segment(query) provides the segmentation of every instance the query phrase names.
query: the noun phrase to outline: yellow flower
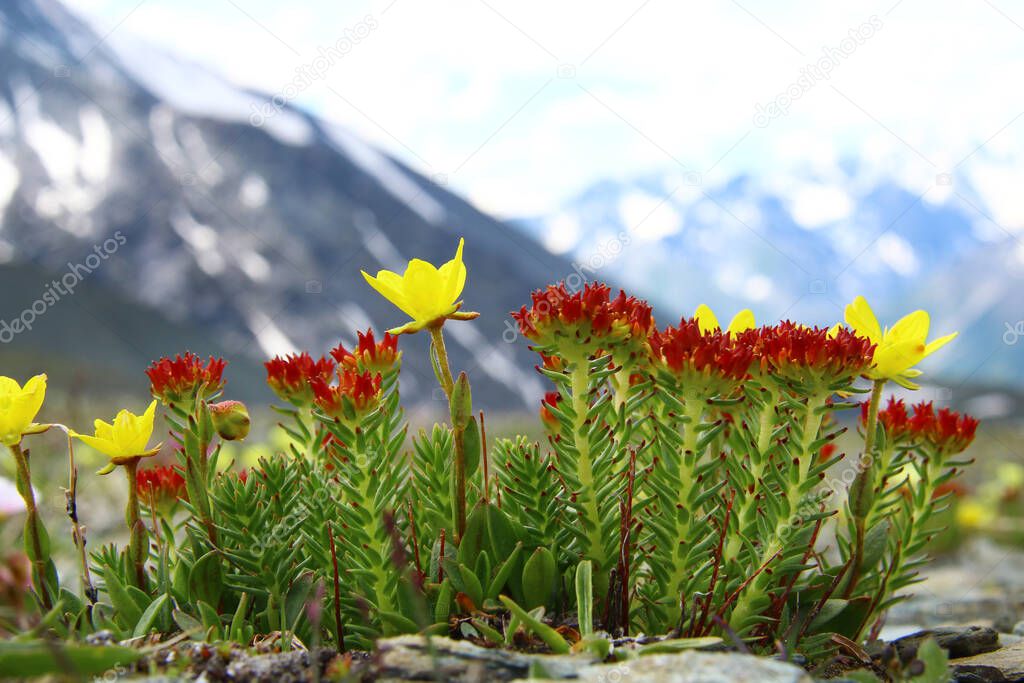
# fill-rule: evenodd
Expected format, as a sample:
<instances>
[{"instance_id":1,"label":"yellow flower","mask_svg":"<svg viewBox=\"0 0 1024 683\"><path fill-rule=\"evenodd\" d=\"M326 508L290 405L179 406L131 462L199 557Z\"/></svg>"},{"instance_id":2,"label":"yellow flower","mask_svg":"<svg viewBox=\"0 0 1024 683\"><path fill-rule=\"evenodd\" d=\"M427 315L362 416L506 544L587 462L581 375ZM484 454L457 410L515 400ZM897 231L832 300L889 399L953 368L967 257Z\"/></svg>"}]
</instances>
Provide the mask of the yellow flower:
<instances>
[{"instance_id":1,"label":"yellow flower","mask_svg":"<svg viewBox=\"0 0 1024 683\"><path fill-rule=\"evenodd\" d=\"M30 378L23 387L10 377L0 375L0 442L7 446L15 446L20 442L23 435L42 433L50 427L33 422L45 399L47 377L44 373Z\"/></svg>"},{"instance_id":2,"label":"yellow flower","mask_svg":"<svg viewBox=\"0 0 1024 683\"><path fill-rule=\"evenodd\" d=\"M702 335L721 330L717 317L706 304L701 304L694 313L694 317L697 321ZM737 313L731 321L727 329L727 334L732 335L754 328L756 324L754 316L750 309L744 309Z\"/></svg>"},{"instance_id":3,"label":"yellow flower","mask_svg":"<svg viewBox=\"0 0 1024 683\"><path fill-rule=\"evenodd\" d=\"M890 328L882 329L870 306L863 296L859 296L845 308L845 322L858 334L867 338L875 344L874 365L868 373L869 378L877 380L892 380L909 389L918 389L917 385L909 380L919 376L922 372L912 367L957 336L957 331L927 343L930 320L928 313L922 310L915 311L903 317Z\"/></svg>"},{"instance_id":4,"label":"yellow flower","mask_svg":"<svg viewBox=\"0 0 1024 683\"><path fill-rule=\"evenodd\" d=\"M979 501L968 499L960 502L956 508L956 514L957 522L963 527L969 529L987 529L992 522L996 519L996 515L991 506Z\"/></svg>"},{"instance_id":5,"label":"yellow flower","mask_svg":"<svg viewBox=\"0 0 1024 683\"><path fill-rule=\"evenodd\" d=\"M153 400L143 415L136 415L127 410L121 410L110 424L98 419L94 422L95 436L88 436L71 431L71 435L111 458L110 463L98 473L103 474L109 473L118 465L122 465L134 458L153 456L159 451L162 444L150 449L147 446L152 435L157 401Z\"/></svg>"},{"instance_id":6,"label":"yellow flower","mask_svg":"<svg viewBox=\"0 0 1024 683\"><path fill-rule=\"evenodd\" d=\"M413 319L410 323L388 330L391 334L414 333L424 328L441 324L446 319L468 320L477 317L477 313L459 312L462 302L458 299L464 288L467 273L462 258L464 239L460 239L455 257L438 268L428 262L418 259L410 260L403 275L387 270L380 270L375 277L361 271L364 278L377 292Z\"/></svg>"}]
</instances>

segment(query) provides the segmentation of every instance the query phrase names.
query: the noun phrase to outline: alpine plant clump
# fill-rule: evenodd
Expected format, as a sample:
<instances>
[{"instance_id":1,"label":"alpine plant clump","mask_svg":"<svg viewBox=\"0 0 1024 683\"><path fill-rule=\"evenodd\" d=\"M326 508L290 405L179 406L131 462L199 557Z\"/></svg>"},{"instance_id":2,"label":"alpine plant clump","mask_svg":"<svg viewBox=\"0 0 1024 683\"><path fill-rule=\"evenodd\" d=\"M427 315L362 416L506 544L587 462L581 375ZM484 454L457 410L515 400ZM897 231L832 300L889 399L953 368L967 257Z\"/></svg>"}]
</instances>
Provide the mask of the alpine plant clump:
<instances>
[{"instance_id":1,"label":"alpine plant clump","mask_svg":"<svg viewBox=\"0 0 1024 683\"><path fill-rule=\"evenodd\" d=\"M386 333L360 332L356 346L275 358L265 363L286 447L240 473L221 457L223 442L245 439L251 427L247 407L223 399L225 362L187 354L155 361L147 371L153 401L139 414L124 409L109 422L97 419L90 433L40 421L47 377L0 378L0 440L13 459L27 514L23 533L34 601L19 618L34 629L74 639L105 629L118 639L183 632L206 641L271 642L281 649L328 643L341 650L369 649L380 636L422 632L508 645L524 630L556 653L587 647L608 656L611 637L643 633L688 638L737 637L759 652L783 647L816 658L827 654L839 637L860 642L914 581L949 484L964 468L977 421L929 403L881 402L890 381L913 390L917 363L956 335L928 342L929 315L917 310L884 330L862 296L847 307L844 324L822 329L788 321L758 326L749 310L738 313L724 330L707 305L672 325L658 326L648 303L595 282L575 291L563 283L540 289L512 317L539 357L537 369L551 384L538 409L544 442L519 437L486 442L483 413L475 410L468 375L454 370L445 345L444 326L474 319L461 300L467 278L461 239L454 258L440 267L414 259L402 274L382 270L366 281L411 319ZM32 484L26 441L54 427L109 458L102 474L121 469L127 478L126 545L86 550L85 525L76 517L73 452L68 507L79 564L77 580L57 573ZM401 335L420 332L431 337L430 359L450 413L443 423L411 435L400 397ZM152 442L158 406L176 463L154 468L143 464L162 448ZM836 451L836 438L849 429L858 430L864 446L850 457Z\"/></svg>"}]
</instances>

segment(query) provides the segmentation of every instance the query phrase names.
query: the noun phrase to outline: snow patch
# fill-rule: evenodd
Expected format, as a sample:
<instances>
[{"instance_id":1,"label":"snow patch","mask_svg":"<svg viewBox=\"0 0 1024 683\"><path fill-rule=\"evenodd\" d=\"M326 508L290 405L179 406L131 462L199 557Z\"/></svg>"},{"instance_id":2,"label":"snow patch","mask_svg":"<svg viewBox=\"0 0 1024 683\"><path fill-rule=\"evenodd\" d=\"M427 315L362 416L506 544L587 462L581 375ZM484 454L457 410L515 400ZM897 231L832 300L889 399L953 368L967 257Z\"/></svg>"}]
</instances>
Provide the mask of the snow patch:
<instances>
[{"instance_id":1,"label":"snow patch","mask_svg":"<svg viewBox=\"0 0 1024 683\"><path fill-rule=\"evenodd\" d=\"M238 258L239 266L250 279L256 282L264 282L268 280L271 273L271 266L267 259L262 256L258 251L248 250L241 253Z\"/></svg>"},{"instance_id":2,"label":"snow patch","mask_svg":"<svg viewBox=\"0 0 1024 683\"><path fill-rule=\"evenodd\" d=\"M79 146L75 138L58 125L39 114L37 110L33 111L26 108L20 118L26 142L35 152L51 181L59 185L66 185L74 182L77 174Z\"/></svg>"},{"instance_id":3,"label":"snow patch","mask_svg":"<svg viewBox=\"0 0 1024 683\"><path fill-rule=\"evenodd\" d=\"M366 330L372 326L372 321L368 313L361 307L357 304L351 301L346 301L340 305L340 314L342 322L346 327L354 339L357 332L361 332Z\"/></svg>"},{"instance_id":4,"label":"snow patch","mask_svg":"<svg viewBox=\"0 0 1024 683\"><path fill-rule=\"evenodd\" d=\"M455 340L472 354L475 365L492 378L502 384L514 394L519 396L526 406L533 408L543 395L543 386L535 374L524 372L519 366L508 350L489 343L483 335L473 325L452 325L447 327Z\"/></svg>"},{"instance_id":5,"label":"snow patch","mask_svg":"<svg viewBox=\"0 0 1024 683\"><path fill-rule=\"evenodd\" d=\"M0 154L0 213L1 215L10 202L20 182L20 174L16 166L4 156Z\"/></svg>"},{"instance_id":6,"label":"snow patch","mask_svg":"<svg viewBox=\"0 0 1024 683\"><path fill-rule=\"evenodd\" d=\"M80 110L79 119L83 139L79 155L79 168L83 179L90 184L97 184L106 180L110 174L113 146L111 130L102 114L98 108L91 105Z\"/></svg>"},{"instance_id":7,"label":"snow patch","mask_svg":"<svg viewBox=\"0 0 1024 683\"><path fill-rule=\"evenodd\" d=\"M364 171L375 178L388 193L405 204L427 222L436 225L443 223L447 214L443 206L438 202L408 174L387 156L356 137L340 126L332 125L324 127L335 147L347 156Z\"/></svg>"},{"instance_id":8,"label":"snow patch","mask_svg":"<svg viewBox=\"0 0 1024 683\"><path fill-rule=\"evenodd\" d=\"M206 68L177 59L147 44L125 32L116 32L109 37L108 44L118 56L124 69L142 86L180 112L199 117L250 125L250 117L264 105L264 100L236 87ZM308 145L314 139L314 131L306 119L295 111L285 108L264 119L261 128L283 143L294 146Z\"/></svg>"},{"instance_id":9,"label":"snow patch","mask_svg":"<svg viewBox=\"0 0 1024 683\"><path fill-rule=\"evenodd\" d=\"M297 353L297 347L271 318L264 311L254 310L247 313L245 317L249 328L264 354L268 357Z\"/></svg>"},{"instance_id":10,"label":"snow patch","mask_svg":"<svg viewBox=\"0 0 1024 683\"><path fill-rule=\"evenodd\" d=\"M172 228L183 240L193 255L197 264L207 275L214 276L221 274L226 266L224 258L217 250L218 246L218 236L216 231L212 228L197 222L189 212L183 210L172 216L171 221Z\"/></svg>"},{"instance_id":11,"label":"snow patch","mask_svg":"<svg viewBox=\"0 0 1024 683\"><path fill-rule=\"evenodd\" d=\"M239 188L239 199L243 205L251 209L257 209L262 207L266 204L269 194L268 186L264 179L259 175L250 173L245 176Z\"/></svg>"},{"instance_id":12,"label":"snow patch","mask_svg":"<svg viewBox=\"0 0 1024 683\"><path fill-rule=\"evenodd\" d=\"M407 261L387 236L377 227L376 218L372 212L368 210L357 213L353 218L354 225L359 232L364 246L370 254L383 268L398 272L404 271Z\"/></svg>"}]
</instances>

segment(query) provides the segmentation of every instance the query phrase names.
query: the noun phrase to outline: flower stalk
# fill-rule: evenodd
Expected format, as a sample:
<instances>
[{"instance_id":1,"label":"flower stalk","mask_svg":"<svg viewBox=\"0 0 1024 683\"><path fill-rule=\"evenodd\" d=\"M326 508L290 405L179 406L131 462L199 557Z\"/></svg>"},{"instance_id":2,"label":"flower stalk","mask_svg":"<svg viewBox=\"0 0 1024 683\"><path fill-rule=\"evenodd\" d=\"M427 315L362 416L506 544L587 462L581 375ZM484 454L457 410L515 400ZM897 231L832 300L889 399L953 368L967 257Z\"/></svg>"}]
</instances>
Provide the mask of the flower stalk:
<instances>
[{"instance_id":1,"label":"flower stalk","mask_svg":"<svg viewBox=\"0 0 1024 683\"><path fill-rule=\"evenodd\" d=\"M879 408L886 379L876 379L873 383L865 428L864 455L867 465L861 467L849 490L849 506L854 525L853 549L850 560L851 569L846 589L847 597L852 593L861 575L864 556L867 522L875 506L876 493L875 489L880 468L874 453L878 423Z\"/></svg>"},{"instance_id":2,"label":"flower stalk","mask_svg":"<svg viewBox=\"0 0 1024 683\"><path fill-rule=\"evenodd\" d=\"M466 479L465 422L453 419L454 469L456 501L455 517L457 542L461 541L466 529L467 512ZM436 360L437 378L448 400L450 412L453 416L461 412L455 392L455 381L451 372L449 359L443 336L442 323L428 327Z\"/></svg>"},{"instance_id":3,"label":"flower stalk","mask_svg":"<svg viewBox=\"0 0 1024 683\"><path fill-rule=\"evenodd\" d=\"M50 555L49 540L38 510L31 482L29 455L18 442L10 446L16 465L16 486L26 506L26 521L24 526L25 548L31 562L33 584L42 606L48 611L54 604L54 592L56 585L56 575Z\"/></svg>"},{"instance_id":4,"label":"flower stalk","mask_svg":"<svg viewBox=\"0 0 1024 683\"><path fill-rule=\"evenodd\" d=\"M141 457L131 457L123 464L128 486L128 502L126 508L126 522L129 532L129 541L128 552L130 561L134 569L134 577L135 585L143 591L147 590L146 563L149 554L148 539L148 531L141 517L138 490L138 467Z\"/></svg>"}]
</instances>

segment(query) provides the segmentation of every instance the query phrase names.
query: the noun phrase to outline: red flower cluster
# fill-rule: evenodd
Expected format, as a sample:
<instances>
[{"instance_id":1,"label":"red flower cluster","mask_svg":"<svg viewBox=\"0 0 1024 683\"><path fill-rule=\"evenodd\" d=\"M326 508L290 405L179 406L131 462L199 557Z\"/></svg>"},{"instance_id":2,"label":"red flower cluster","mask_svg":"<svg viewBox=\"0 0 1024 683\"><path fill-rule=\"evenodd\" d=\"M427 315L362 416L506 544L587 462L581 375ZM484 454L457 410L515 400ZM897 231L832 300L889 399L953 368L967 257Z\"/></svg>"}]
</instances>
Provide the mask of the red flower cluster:
<instances>
[{"instance_id":1,"label":"red flower cluster","mask_svg":"<svg viewBox=\"0 0 1024 683\"><path fill-rule=\"evenodd\" d=\"M885 408L879 411L878 418L883 425L888 438L898 441L909 439L922 442L928 442L947 454L955 454L963 451L972 443L979 423L975 418L944 408L936 411L931 401L915 404L909 411L903 401L890 398ZM866 424L869 407L869 402L862 402L861 407L861 423Z\"/></svg>"},{"instance_id":2,"label":"red flower cluster","mask_svg":"<svg viewBox=\"0 0 1024 683\"><path fill-rule=\"evenodd\" d=\"M540 414L541 420L545 427L552 431L557 433L561 427L558 419L549 409L549 407L556 407L563 398L557 391L551 391L546 393L541 403Z\"/></svg>"},{"instance_id":3,"label":"red flower cluster","mask_svg":"<svg viewBox=\"0 0 1024 683\"><path fill-rule=\"evenodd\" d=\"M381 342L376 342L372 328L365 333L357 332L358 342L357 346L352 352L339 345L329 353L342 368L379 373L386 375L397 370L402 355L397 351L398 337L386 332Z\"/></svg>"},{"instance_id":4,"label":"red flower cluster","mask_svg":"<svg viewBox=\"0 0 1024 683\"><path fill-rule=\"evenodd\" d=\"M685 384L698 385L713 393L717 393L741 381L747 376L753 357L750 345L739 343L721 330L702 334L696 318L683 318L677 327L669 326L663 331L654 331L650 336L649 343L655 362L682 377Z\"/></svg>"},{"instance_id":5,"label":"red flower cluster","mask_svg":"<svg viewBox=\"0 0 1024 683\"><path fill-rule=\"evenodd\" d=\"M868 340L855 334L847 329L841 328L832 336L826 328L800 326L790 321L785 321L776 325L747 331L739 335L738 343L751 346L762 373L769 372L793 381L833 384L837 381L854 379L872 365L874 345Z\"/></svg>"},{"instance_id":6,"label":"red flower cluster","mask_svg":"<svg viewBox=\"0 0 1024 683\"><path fill-rule=\"evenodd\" d=\"M279 398L300 407L307 406L313 402L314 396L311 384L315 381L330 382L335 371L335 361L325 357L315 360L306 352L281 357L276 357L264 364L267 370L269 386Z\"/></svg>"},{"instance_id":7,"label":"red flower cluster","mask_svg":"<svg viewBox=\"0 0 1024 683\"><path fill-rule=\"evenodd\" d=\"M969 415L961 414L946 408L935 410L931 402L924 402L915 405L913 409L914 413L911 419L912 428L917 434L926 439L945 454L950 455L964 451L973 442L979 421Z\"/></svg>"},{"instance_id":8,"label":"red flower cluster","mask_svg":"<svg viewBox=\"0 0 1024 683\"><path fill-rule=\"evenodd\" d=\"M548 344L560 337L587 344L592 341L607 348L610 336L619 335L623 337L630 335L645 336L653 329L654 323L650 306L645 302L622 292L614 299L610 297L611 289L603 283L587 283L581 291L570 291L563 282L556 286L552 284L545 289L533 292L531 308L524 306L518 311L511 314L525 337L540 344Z\"/></svg>"},{"instance_id":9,"label":"red flower cluster","mask_svg":"<svg viewBox=\"0 0 1024 683\"><path fill-rule=\"evenodd\" d=\"M322 379L316 379L311 384L317 407L329 416L336 418L354 418L357 414L367 412L377 407L381 391L381 375L345 369L340 369L338 375L338 384L330 384Z\"/></svg>"},{"instance_id":10,"label":"red flower cluster","mask_svg":"<svg viewBox=\"0 0 1024 683\"><path fill-rule=\"evenodd\" d=\"M178 355L173 359L164 357L152 363L146 371L151 383L151 394L166 404L182 403L193 399L197 391L203 391L205 397L219 393L225 383L222 376L226 363L223 359L211 357L204 363L197 355L187 352L183 355Z\"/></svg>"},{"instance_id":11,"label":"red flower cluster","mask_svg":"<svg viewBox=\"0 0 1024 683\"><path fill-rule=\"evenodd\" d=\"M172 505L179 500L188 500L185 481L182 475L175 466L168 465L138 471L136 488L139 495L145 503L154 502L159 506Z\"/></svg>"},{"instance_id":12,"label":"red flower cluster","mask_svg":"<svg viewBox=\"0 0 1024 683\"><path fill-rule=\"evenodd\" d=\"M911 436L914 432L911 423L911 417L903 400L891 396L884 409L880 410L878 414L878 420L883 426L887 438L892 441L899 442ZM861 425L866 427L870 405L870 401L863 401L861 405Z\"/></svg>"}]
</instances>

